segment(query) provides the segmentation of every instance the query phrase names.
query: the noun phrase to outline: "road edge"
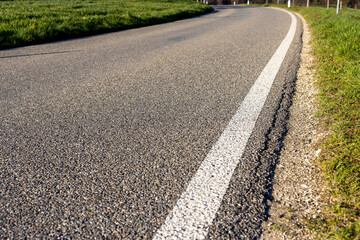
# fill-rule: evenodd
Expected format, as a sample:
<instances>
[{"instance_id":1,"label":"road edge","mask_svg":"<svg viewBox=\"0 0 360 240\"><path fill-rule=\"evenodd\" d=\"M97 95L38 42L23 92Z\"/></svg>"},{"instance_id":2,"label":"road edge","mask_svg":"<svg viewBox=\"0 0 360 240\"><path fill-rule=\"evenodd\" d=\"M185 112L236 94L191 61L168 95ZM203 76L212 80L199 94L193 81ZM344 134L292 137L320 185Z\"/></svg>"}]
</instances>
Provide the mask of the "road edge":
<instances>
[{"instance_id":1,"label":"road edge","mask_svg":"<svg viewBox=\"0 0 360 240\"><path fill-rule=\"evenodd\" d=\"M307 222L309 219L320 218L319 215L328 201L325 192L326 184L318 161L318 157L320 153L319 145L321 141L325 136L325 132L320 127L319 120L314 117L317 110L317 103L316 96L318 91L315 85L314 72L315 74L314 61L312 54L311 34L308 24L304 18L298 13L294 13L301 19L303 26L302 46L300 68L298 69L296 85L292 105L290 108L290 117L288 121L288 132L284 140L284 146L280 154L279 160L274 174L273 185L272 200L268 202L269 206L269 218L262 225L263 231L261 239L273 240L288 239L316 239L319 237L315 232L311 231L307 228Z\"/></svg>"}]
</instances>

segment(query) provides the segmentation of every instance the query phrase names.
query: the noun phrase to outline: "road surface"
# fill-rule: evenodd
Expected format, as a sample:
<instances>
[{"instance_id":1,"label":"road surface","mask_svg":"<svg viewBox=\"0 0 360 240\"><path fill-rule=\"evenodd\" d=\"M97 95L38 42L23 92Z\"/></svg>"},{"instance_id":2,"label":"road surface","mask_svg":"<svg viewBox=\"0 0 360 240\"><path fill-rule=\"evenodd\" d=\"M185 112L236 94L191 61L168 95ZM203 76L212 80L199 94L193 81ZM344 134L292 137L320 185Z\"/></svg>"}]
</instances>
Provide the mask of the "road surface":
<instances>
[{"instance_id":1,"label":"road surface","mask_svg":"<svg viewBox=\"0 0 360 240\"><path fill-rule=\"evenodd\" d=\"M165 24L72 40L0 51L0 238L87 238L134 239L195 238L194 235L161 230L167 226L182 223L169 223L171 214L177 208L204 160L220 157L212 157L213 148L222 149L218 145L231 144L231 151L217 153L224 160L234 151L240 152L229 175L229 183L222 182L224 194L219 194L217 183L209 183L218 196L208 201L220 203L206 206L213 214L208 215L207 224L197 226L198 212L190 207L191 224L199 238L214 239L252 239L260 237L262 221L267 217L267 200L271 198L271 179L286 130L287 109L291 102L301 46L301 21L284 11L268 8L237 6L217 6L215 12L199 17ZM272 60L281 68L269 70L274 74L268 93L263 89L257 90L257 95L250 95L252 87L263 80L260 76L293 28L294 33L284 54L285 58ZM231 124L236 125L242 122L248 135L243 150L239 151L235 140L223 144L220 140ZM236 116L260 106L261 111L252 117L253 127L244 120L236 120ZM264 97L264 103L257 103L260 96ZM216 168L211 177L221 171ZM221 161L218 165L228 167ZM202 209L200 215L206 215Z\"/></svg>"}]
</instances>

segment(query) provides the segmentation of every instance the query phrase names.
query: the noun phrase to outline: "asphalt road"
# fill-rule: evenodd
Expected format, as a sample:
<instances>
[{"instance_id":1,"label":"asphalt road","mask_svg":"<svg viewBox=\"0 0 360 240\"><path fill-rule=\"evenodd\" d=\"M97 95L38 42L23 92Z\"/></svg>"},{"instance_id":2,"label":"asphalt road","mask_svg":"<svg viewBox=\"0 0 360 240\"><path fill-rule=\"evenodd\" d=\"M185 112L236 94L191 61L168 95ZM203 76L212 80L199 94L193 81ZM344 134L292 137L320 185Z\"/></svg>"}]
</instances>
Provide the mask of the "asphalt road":
<instances>
[{"instance_id":1,"label":"asphalt road","mask_svg":"<svg viewBox=\"0 0 360 240\"><path fill-rule=\"evenodd\" d=\"M0 238L78 238L151 239L161 226L205 158L222 133L256 80L288 32L291 20L287 13L269 8L219 6L214 13L196 18L143 28L73 40L14 49L0 52ZM207 235L207 239L257 239L261 233L261 223L267 216L267 201L271 196L271 180L286 129L287 109L291 101L301 46L301 21L297 21L296 34L267 99L214 220Z\"/></svg>"}]
</instances>

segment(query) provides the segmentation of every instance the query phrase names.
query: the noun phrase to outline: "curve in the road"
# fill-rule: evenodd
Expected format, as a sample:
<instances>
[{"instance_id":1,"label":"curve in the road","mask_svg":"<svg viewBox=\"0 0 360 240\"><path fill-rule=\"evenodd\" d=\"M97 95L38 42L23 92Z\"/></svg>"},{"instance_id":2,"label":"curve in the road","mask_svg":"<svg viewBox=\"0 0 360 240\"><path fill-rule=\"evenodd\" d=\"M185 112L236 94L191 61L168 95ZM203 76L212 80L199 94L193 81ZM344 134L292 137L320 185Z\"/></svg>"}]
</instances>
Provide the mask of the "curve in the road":
<instances>
[{"instance_id":1,"label":"curve in the road","mask_svg":"<svg viewBox=\"0 0 360 240\"><path fill-rule=\"evenodd\" d=\"M244 151L246 145L252 132L258 117L263 107L274 80L289 48L295 35L297 21L295 17L292 13L286 11L291 17L291 23L290 28L286 36L252 87L239 108L219 139L206 157L195 175L162 226L154 237L154 240L167 239L204 239L211 224L220 205L234 171Z\"/></svg>"},{"instance_id":2,"label":"curve in the road","mask_svg":"<svg viewBox=\"0 0 360 240\"><path fill-rule=\"evenodd\" d=\"M274 9L243 6L215 6L215 12L204 16L160 25L85 38L0 51L0 239L73 238L150 239L162 225L204 160L220 137L259 76L288 32L291 20L288 14ZM295 82L296 61L301 43L299 22L296 35L276 77L241 158L206 237L210 239L225 239L254 238L261 233L260 224L266 217L266 200L269 196L272 168L275 162L264 153L278 151L279 137L276 131L282 131L274 121L281 121L282 99L287 99L287 86Z\"/></svg>"}]
</instances>

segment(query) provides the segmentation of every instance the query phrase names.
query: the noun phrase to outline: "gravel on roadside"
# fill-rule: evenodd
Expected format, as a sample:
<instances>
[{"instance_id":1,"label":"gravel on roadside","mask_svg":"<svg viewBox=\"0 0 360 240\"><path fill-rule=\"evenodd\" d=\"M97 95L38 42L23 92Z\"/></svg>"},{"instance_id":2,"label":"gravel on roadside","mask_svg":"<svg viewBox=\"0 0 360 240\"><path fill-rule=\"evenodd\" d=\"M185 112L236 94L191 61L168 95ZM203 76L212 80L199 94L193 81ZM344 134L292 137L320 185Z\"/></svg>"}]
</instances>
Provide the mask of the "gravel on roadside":
<instances>
[{"instance_id":1,"label":"gravel on roadside","mask_svg":"<svg viewBox=\"0 0 360 240\"><path fill-rule=\"evenodd\" d=\"M321 213L329 201L328 196L326 196L326 186L325 177L320 168L318 157L321 151L319 146L326 133L322 130L318 120L314 115L317 110L317 103L316 101L317 89L314 76L315 70L311 42L311 33L307 23L301 15L297 14L302 20L304 29L303 34L303 44L300 67L297 74L296 90L290 110L290 118L288 124L288 133L284 141L284 145L275 172L273 183L272 201L269 201L269 217L267 221L263 223L263 233L261 239L271 240L292 239L315 239L320 237L306 227L306 222L312 218L321 218Z\"/></svg>"}]
</instances>

